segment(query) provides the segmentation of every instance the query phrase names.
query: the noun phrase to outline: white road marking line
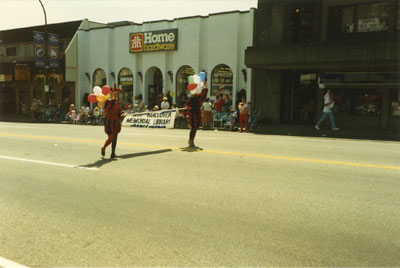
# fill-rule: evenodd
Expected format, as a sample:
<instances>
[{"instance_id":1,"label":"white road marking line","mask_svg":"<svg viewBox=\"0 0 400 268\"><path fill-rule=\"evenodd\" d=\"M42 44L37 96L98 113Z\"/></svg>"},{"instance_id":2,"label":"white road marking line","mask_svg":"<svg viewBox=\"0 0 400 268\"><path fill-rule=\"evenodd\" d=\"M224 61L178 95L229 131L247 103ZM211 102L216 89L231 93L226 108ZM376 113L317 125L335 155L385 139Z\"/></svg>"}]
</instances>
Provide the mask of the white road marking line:
<instances>
[{"instance_id":1,"label":"white road marking line","mask_svg":"<svg viewBox=\"0 0 400 268\"><path fill-rule=\"evenodd\" d=\"M0 156L0 158L4 159L22 161L36 163L40 164L44 164L49 165L66 167L73 168L77 168L91 170L100 170L97 168L92 168L80 166L67 164L61 163L44 161L27 159L23 158L12 157L8 156Z\"/></svg>"},{"instance_id":2,"label":"white road marking line","mask_svg":"<svg viewBox=\"0 0 400 268\"><path fill-rule=\"evenodd\" d=\"M31 128L29 129L38 128L36 127L22 126L11 125L7 125L1 124L0 125L1 128L5 127L12 128L29 128L27 129Z\"/></svg>"},{"instance_id":3,"label":"white road marking line","mask_svg":"<svg viewBox=\"0 0 400 268\"><path fill-rule=\"evenodd\" d=\"M0 267L5 268L30 268L27 266L25 266L11 261L4 258L0 257Z\"/></svg>"}]
</instances>

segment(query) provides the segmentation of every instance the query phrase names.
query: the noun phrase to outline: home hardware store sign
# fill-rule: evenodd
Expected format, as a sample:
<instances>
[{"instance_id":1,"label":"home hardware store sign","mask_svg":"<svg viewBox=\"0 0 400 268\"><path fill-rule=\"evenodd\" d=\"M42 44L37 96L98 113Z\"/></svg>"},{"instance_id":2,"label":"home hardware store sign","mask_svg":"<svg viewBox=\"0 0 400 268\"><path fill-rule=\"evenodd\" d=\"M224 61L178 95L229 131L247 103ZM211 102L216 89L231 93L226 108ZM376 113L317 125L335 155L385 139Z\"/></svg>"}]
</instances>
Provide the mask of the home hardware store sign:
<instances>
[{"instance_id":1,"label":"home hardware store sign","mask_svg":"<svg viewBox=\"0 0 400 268\"><path fill-rule=\"evenodd\" d=\"M170 29L166 30L154 31L134 33L130 33L130 53L162 51L177 50L178 46L178 29Z\"/></svg>"}]
</instances>

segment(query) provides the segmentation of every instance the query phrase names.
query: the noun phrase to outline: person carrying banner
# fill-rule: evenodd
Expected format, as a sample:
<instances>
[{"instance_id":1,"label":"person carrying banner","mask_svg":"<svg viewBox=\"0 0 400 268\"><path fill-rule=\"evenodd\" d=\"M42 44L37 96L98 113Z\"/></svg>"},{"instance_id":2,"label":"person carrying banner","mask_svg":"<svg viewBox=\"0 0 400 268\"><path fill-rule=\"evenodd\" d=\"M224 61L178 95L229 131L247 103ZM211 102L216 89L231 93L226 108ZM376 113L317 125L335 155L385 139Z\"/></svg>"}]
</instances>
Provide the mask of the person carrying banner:
<instances>
[{"instance_id":1,"label":"person carrying banner","mask_svg":"<svg viewBox=\"0 0 400 268\"><path fill-rule=\"evenodd\" d=\"M189 147L195 147L194 142L195 137L197 130L199 127L201 123L201 108L204 101L207 95L208 89L206 81L204 81L204 86L201 92L197 93L195 90L191 91L191 95L189 99L187 101L185 105L185 106L189 113L189 120L191 127L191 129L189 139Z\"/></svg>"},{"instance_id":2,"label":"person carrying banner","mask_svg":"<svg viewBox=\"0 0 400 268\"><path fill-rule=\"evenodd\" d=\"M120 91L122 94L122 90L116 87L114 82L114 87L111 92L110 97L105 103L105 108L104 106L105 114L105 120L104 124L105 128L104 127L105 132L108 136L108 138L105 142L104 146L101 149L101 155L105 157L105 151L106 147L112 143L112 149L111 158L116 158L115 151L117 143L117 136L121 129L121 124L120 120L126 116L123 112L118 102L118 96Z\"/></svg>"}]
</instances>

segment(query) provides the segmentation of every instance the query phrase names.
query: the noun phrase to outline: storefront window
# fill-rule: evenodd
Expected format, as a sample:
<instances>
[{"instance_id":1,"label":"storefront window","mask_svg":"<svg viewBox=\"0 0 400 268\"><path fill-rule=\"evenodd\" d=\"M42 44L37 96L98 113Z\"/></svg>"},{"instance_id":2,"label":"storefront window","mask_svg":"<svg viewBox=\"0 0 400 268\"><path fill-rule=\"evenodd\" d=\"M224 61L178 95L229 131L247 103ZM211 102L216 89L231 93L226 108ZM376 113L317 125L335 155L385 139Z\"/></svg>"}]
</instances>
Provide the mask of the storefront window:
<instances>
[{"instance_id":1,"label":"storefront window","mask_svg":"<svg viewBox=\"0 0 400 268\"><path fill-rule=\"evenodd\" d=\"M133 75L132 71L128 68L122 68L119 74L119 87L122 89L123 93L121 103L124 108L126 107L133 102Z\"/></svg>"},{"instance_id":2,"label":"storefront window","mask_svg":"<svg viewBox=\"0 0 400 268\"><path fill-rule=\"evenodd\" d=\"M99 86L101 87L107 83L106 80L106 75L103 69L98 69L94 72L93 79L93 87L95 86Z\"/></svg>"},{"instance_id":3,"label":"storefront window","mask_svg":"<svg viewBox=\"0 0 400 268\"><path fill-rule=\"evenodd\" d=\"M398 0L397 3L397 8L396 23L396 30L400 30L400 0Z\"/></svg>"},{"instance_id":4,"label":"storefront window","mask_svg":"<svg viewBox=\"0 0 400 268\"><path fill-rule=\"evenodd\" d=\"M178 107L182 107L186 102L187 98L188 100L188 95L189 91L187 89L188 81L188 77L195 74L194 69L189 66L184 66L179 69L177 73L176 94L176 102Z\"/></svg>"},{"instance_id":5,"label":"storefront window","mask_svg":"<svg viewBox=\"0 0 400 268\"><path fill-rule=\"evenodd\" d=\"M308 43L312 41L313 29L313 6L303 6L301 7L297 7L293 10L291 23L292 27L291 41L294 43L302 42L300 43Z\"/></svg>"},{"instance_id":6,"label":"storefront window","mask_svg":"<svg viewBox=\"0 0 400 268\"><path fill-rule=\"evenodd\" d=\"M68 109L68 108L71 103L72 96L71 95L71 91L69 87L68 86L64 86L66 87L63 87L62 92L62 103L63 107L65 110Z\"/></svg>"},{"instance_id":7,"label":"storefront window","mask_svg":"<svg viewBox=\"0 0 400 268\"><path fill-rule=\"evenodd\" d=\"M3 113L14 113L16 105L15 104L15 90L12 88L6 86L2 83L0 83L0 112Z\"/></svg>"},{"instance_id":8,"label":"storefront window","mask_svg":"<svg viewBox=\"0 0 400 268\"><path fill-rule=\"evenodd\" d=\"M333 90L335 97L335 103L334 112L339 114L358 115L380 115L382 110L382 96L383 90L375 89L351 89L347 88L343 89Z\"/></svg>"},{"instance_id":9,"label":"storefront window","mask_svg":"<svg viewBox=\"0 0 400 268\"><path fill-rule=\"evenodd\" d=\"M400 90L398 89L393 89L391 92L391 115L394 116L400 116Z\"/></svg>"},{"instance_id":10,"label":"storefront window","mask_svg":"<svg viewBox=\"0 0 400 268\"><path fill-rule=\"evenodd\" d=\"M233 85L233 74L232 70L229 66L225 65L220 65L216 67L215 67L213 71L212 72L212 80L211 95L215 97L218 93L226 95L226 94L231 95L232 95Z\"/></svg>"},{"instance_id":11,"label":"storefront window","mask_svg":"<svg viewBox=\"0 0 400 268\"><path fill-rule=\"evenodd\" d=\"M332 34L351 33L379 32L388 30L389 9L389 5L386 1L382 3L367 4L351 6L334 7L330 8L329 13L329 32Z\"/></svg>"}]
</instances>

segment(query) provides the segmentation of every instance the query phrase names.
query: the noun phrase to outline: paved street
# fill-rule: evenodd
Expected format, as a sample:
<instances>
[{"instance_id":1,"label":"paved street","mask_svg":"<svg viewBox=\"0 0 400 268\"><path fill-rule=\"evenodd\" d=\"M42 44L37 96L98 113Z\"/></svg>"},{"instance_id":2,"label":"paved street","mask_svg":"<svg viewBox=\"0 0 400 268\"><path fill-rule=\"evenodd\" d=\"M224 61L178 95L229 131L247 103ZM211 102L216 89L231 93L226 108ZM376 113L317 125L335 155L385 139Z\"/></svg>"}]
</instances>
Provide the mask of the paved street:
<instances>
[{"instance_id":1,"label":"paved street","mask_svg":"<svg viewBox=\"0 0 400 268\"><path fill-rule=\"evenodd\" d=\"M400 142L280 136L214 131L199 131L195 143L204 150L186 151L189 130L175 129L145 129L123 128L118 140L117 159L110 160L110 146L104 159L100 155L100 149L106 138L102 126L61 124L0 123L0 257L31 267L80 266L102 267L109 266L298 266L400 266Z\"/></svg>"}]
</instances>

